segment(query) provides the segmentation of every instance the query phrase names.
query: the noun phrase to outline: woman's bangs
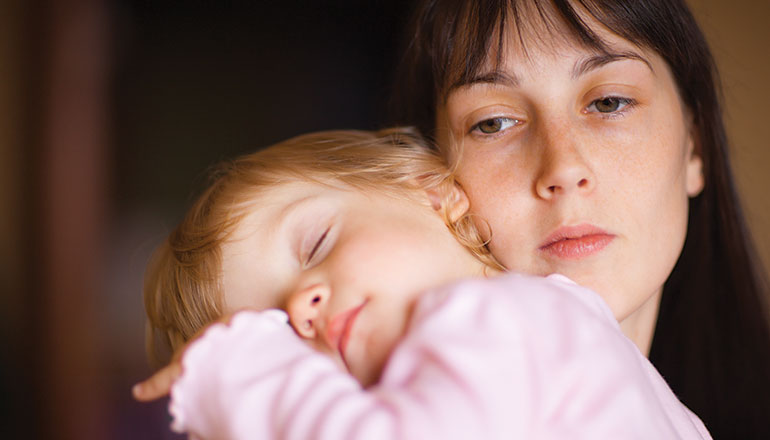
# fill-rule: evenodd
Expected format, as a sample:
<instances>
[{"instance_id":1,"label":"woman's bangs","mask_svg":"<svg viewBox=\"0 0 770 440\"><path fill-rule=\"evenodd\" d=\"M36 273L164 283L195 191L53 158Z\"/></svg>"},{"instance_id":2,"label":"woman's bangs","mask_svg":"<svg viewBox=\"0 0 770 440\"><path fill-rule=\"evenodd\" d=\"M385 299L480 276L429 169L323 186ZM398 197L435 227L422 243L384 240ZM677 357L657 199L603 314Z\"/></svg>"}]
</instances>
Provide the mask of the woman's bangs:
<instances>
[{"instance_id":1,"label":"woman's bangs","mask_svg":"<svg viewBox=\"0 0 770 440\"><path fill-rule=\"evenodd\" d=\"M586 15L605 26L606 17L598 6L580 1L577 5L565 0L555 0L548 2L529 2L513 0L501 0L480 4L469 1L465 8L457 9L455 17L447 17L447 31L444 38L437 39L436 44L442 44L440 40L449 41L448 49L439 54L433 67L437 85L436 96L443 101L454 88L467 84L480 77L492 77L500 71L507 44L516 44L527 58L527 47L533 44L555 50L557 46L565 43L589 48L598 52L608 53L608 45L589 25L585 19Z\"/></svg>"}]
</instances>

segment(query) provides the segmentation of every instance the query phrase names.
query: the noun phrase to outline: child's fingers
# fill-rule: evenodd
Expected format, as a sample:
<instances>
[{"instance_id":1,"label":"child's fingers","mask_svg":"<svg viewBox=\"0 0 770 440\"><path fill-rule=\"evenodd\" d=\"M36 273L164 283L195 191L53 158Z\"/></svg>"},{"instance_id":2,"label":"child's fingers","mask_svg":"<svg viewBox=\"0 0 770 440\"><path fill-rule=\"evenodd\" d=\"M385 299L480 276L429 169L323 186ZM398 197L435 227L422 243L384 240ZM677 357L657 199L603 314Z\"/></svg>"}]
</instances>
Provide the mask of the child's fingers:
<instances>
[{"instance_id":1,"label":"child's fingers","mask_svg":"<svg viewBox=\"0 0 770 440\"><path fill-rule=\"evenodd\" d=\"M135 399L139 401L146 402L158 399L169 394L171 387L175 381L182 373L181 359L189 343L184 347L176 351L172 359L171 363L159 370L149 378L135 385L132 389L132 393ZM199 338L210 326L219 322L227 322L231 316L227 315L199 330L192 340Z\"/></svg>"},{"instance_id":2,"label":"child's fingers","mask_svg":"<svg viewBox=\"0 0 770 440\"><path fill-rule=\"evenodd\" d=\"M172 386L182 373L181 359L186 349L190 342L186 346L176 351L174 355L171 363L158 371L149 378L135 385L132 389L132 393L135 399L139 401L146 402L158 399L169 394ZM229 324L232 315L225 315L212 323L202 328L198 332L191 340L195 340L205 333L211 326L220 323ZM287 322L289 318L285 318Z\"/></svg>"},{"instance_id":3,"label":"child's fingers","mask_svg":"<svg viewBox=\"0 0 770 440\"><path fill-rule=\"evenodd\" d=\"M146 380L135 385L132 389L132 394L136 400L145 402L154 400L165 396L169 394L172 385L177 378L181 375L182 371L181 363L177 362L173 362L160 370Z\"/></svg>"}]
</instances>

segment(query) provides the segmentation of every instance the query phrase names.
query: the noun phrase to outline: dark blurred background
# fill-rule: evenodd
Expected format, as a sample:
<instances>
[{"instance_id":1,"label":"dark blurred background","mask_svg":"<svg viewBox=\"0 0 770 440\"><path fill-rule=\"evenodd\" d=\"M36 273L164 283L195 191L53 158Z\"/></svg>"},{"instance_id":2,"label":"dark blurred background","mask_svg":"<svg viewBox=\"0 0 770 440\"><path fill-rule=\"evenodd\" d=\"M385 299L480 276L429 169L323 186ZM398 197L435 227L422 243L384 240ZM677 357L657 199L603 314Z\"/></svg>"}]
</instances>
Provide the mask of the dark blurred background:
<instances>
[{"instance_id":1,"label":"dark blurred background","mask_svg":"<svg viewBox=\"0 0 770 440\"><path fill-rule=\"evenodd\" d=\"M248 1L0 0L0 290L0 439L171 439L164 402L137 404L130 397L130 386L150 373L144 354L144 320L141 299L142 274L150 253L176 223L204 180L206 168L215 162L304 132L334 128L378 129L384 121L391 76L398 61L399 37L411 5L407 0ZM735 168L763 258L770 261L770 199L764 194L770 185L766 102L770 102L770 58L767 53L769 5L745 0L725 4L716 0L690 1L712 43L726 83L729 127L734 140Z\"/></svg>"},{"instance_id":2,"label":"dark blurred background","mask_svg":"<svg viewBox=\"0 0 770 440\"><path fill-rule=\"evenodd\" d=\"M205 170L215 162L304 132L334 128L377 129L384 117L390 79L395 65L397 37L406 19L407 1L191 1L185 2L116 0L32 1L1 0L0 21L2 92L0 101L3 184L7 184L3 206L3 357L0 361L0 438L125 439L171 439L164 401L149 405L132 402L130 385L151 373L145 358L141 279L149 254L176 223L198 189L205 183Z\"/></svg>"}]
</instances>

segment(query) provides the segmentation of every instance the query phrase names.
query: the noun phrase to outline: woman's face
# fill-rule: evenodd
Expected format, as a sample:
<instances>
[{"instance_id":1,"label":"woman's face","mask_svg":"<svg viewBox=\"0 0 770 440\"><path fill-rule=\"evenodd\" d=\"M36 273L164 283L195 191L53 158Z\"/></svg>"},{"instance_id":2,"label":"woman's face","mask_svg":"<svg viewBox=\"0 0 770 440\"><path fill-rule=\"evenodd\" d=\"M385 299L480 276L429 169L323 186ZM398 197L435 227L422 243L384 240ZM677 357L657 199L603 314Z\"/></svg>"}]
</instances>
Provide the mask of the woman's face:
<instances>
[{"instance_id":1,"label":"woman's face","mask_svg":"<svg viewBox=\"0 0 770 440\"><path fill-rule=\"evenodd\" d=\"M619 37L604 33L614 55L608 57L570 44L546 39L528 45L526 55L512 43L504 51L498 75L480 75L476 80L453 89L437 111L438 142L445 148L455 142L460 152L453 158L459 161L458 179L471 200L471 210L488 239L491 251L508 269L542 275L558 272L598 291L609 304L627 335L645 350L643 339L651 337L662 287L682 250L687 225L688 198L698 194L703 186L700 158L694 152L695 141L688 111L682 103L668 65L655 53L638 47ZM507 42L519 41L513 36Z\"/></svg>"}]
</instances>

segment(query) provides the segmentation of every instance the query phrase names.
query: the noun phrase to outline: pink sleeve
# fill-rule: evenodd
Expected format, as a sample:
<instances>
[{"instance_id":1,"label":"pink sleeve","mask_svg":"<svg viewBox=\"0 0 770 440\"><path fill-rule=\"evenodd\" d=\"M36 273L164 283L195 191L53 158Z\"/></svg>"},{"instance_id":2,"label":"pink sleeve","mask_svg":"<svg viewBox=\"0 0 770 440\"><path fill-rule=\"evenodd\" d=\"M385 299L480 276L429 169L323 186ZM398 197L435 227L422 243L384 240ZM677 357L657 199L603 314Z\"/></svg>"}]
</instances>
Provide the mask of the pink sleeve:
<instances>
[{"instance_id":1,"label":"pink sleeve","mask_svg":"<svg viewBox=\"0 0 770 440\"><path fill-rule=\"evenodd\" d=\"M709 438L701 423L681 405L649 363L623 335L602 300L592 292L563 280L511 276L464 282L426 294L416 308L409 333L391 357L379 385L363 391L351 377L301 342L287 325L256 312L238 313L230 326L216 325L189 348L183 360L185 374L173 387L171 407L175 429L189 432L194 439L421 439L602 438Z\"/></svg>"},{"instance_id":2,"label":"pink sleeve","mask_svg":"<svg viewBox=\"0 0 770 440\"><path fill-rule=\"evenodd\" d=\"M190 345L182 359L184 374L172 387L169 410L173 418L172 429L177 432L187 432L192 439L310 439L387 438L387 431L380 432L384 437L368 436L369 425L377 422L381 409L350 375L339 370L329 358L316 352L299 339L285 320L276 319L276 313L244 311L235 315L229 325L217 324L210 327L203 336Z\"/></svg>"},{"instance_id":3,"label":"pink sleeve","mask_svg":"<svg viewBox=\"0 0 770 440\"><path fill-rule=\"evenodd\" d=\"M444 378L452 378L454 393L432 401L433 423L449 420L454 424L485 430L482 438L554 438L586 439L607 438L640 439L660 438L705 439L711 438L700 420L679 401L659 374L631 341L623 335L610 309L597 294L560 275L543 278L510 274L486 280L468 280L426 295L416 309L413 329L397 350L383 377L383 383L398 389L422 390L423 396L436 392ZM429 369L441 371L440 375L430 374ZM419 367L428 360L430 367Z\"/></svg>"}]
</instances>

